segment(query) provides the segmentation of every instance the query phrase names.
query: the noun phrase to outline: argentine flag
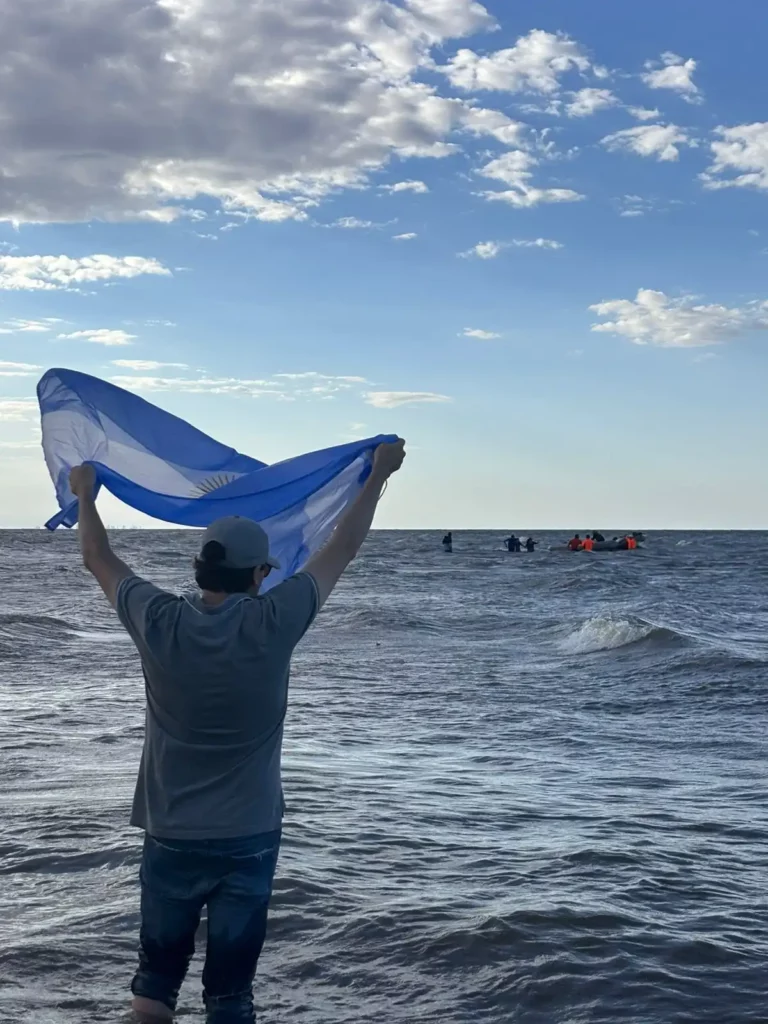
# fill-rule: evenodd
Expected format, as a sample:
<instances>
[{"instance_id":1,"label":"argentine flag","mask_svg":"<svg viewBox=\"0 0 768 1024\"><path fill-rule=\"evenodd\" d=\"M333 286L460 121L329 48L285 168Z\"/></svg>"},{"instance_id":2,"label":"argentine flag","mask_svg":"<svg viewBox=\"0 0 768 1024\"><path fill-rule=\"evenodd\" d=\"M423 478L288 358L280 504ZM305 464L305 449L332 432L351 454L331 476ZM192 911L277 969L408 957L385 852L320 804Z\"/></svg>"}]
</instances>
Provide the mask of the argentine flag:
<instances>
[{"instance_id":1,"label":"argentine flag","mask_svg":"<svg viewBox=\"0 0 768 1024\"><path fill-rule=\"evenodd\" d=\"M68 369L51 369L41 378L37 390L41 413L43 450L61 511L45 524L48 529L74 526L78 517L77 502L69 488L69 471L78 464L92 463L100 485L128 505L159 520L191 527L205 527L221 516L240 515L259 521L269 536L271 552L283 566L267 578L271 587L296 571L326 541L343 511L359 492L370 471L372 453L380 443L397 439L383 435L302 455L270 466L217 442L188 423L136 395L100 379Z\"/></svg>"}]
</instances>

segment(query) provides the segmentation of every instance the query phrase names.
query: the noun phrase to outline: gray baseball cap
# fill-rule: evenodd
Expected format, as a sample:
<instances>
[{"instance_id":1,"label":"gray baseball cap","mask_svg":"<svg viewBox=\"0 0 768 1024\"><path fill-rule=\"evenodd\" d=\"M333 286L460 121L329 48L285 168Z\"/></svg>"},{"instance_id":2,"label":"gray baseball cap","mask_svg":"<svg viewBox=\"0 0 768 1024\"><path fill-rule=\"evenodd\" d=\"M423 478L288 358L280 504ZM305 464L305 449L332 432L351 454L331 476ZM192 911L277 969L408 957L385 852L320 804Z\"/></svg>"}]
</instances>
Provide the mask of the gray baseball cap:
<instances>
[{"instance_id":1,"label":"gray baseball cap","mask_svg":"<svg viewBox=\"0 0 768 1024\"><path fill-rule=\"evenodd\" d=\"M237 569L252 569L267 565L275 569L280 569L280 563L269 555L269 542L267 534L259 524L252 520L238 516L232 516L219 519L210 524L204 532L202 546L211 541L215 541L222 545L225 550L225 559L220 563L224 568Z\"/></svg>"}]
</instances>

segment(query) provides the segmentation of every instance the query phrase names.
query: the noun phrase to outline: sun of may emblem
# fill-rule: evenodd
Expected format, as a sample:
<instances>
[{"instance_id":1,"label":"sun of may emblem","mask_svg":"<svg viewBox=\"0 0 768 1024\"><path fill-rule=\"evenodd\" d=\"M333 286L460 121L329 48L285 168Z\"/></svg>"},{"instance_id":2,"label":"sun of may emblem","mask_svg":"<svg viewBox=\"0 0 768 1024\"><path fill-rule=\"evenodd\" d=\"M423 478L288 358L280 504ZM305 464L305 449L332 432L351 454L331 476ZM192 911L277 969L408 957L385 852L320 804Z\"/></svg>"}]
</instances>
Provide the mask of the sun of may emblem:
<instances>
[{"instance_id":1,"label":"sun of may emblem","mask_svg":"<svg viewBox=\"0 0 768 1024\"><path fill-rule=\"evenodd\" d=\"M229 474L222 473L213 475L197 483L193 489L193 496L197 497L206 495L230 483L236 479L236 476Z\"/></svg>"}]
</instances>

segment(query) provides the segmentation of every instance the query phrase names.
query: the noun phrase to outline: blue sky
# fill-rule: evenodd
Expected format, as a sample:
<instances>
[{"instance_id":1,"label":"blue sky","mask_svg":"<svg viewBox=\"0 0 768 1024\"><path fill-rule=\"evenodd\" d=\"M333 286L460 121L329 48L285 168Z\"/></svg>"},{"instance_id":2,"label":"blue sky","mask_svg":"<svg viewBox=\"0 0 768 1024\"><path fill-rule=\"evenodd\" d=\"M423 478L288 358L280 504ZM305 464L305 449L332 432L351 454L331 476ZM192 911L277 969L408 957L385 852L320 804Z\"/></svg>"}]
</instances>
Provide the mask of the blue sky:
<instances>
[{"instance_id":1,"label":"blue sky","mask_svg":"<svg viewBox=\"0 0 768 1024\"><path fill-rule=\"evenodd\" d=\"M65 0L47 0L46 33L33 29L27 6L0 14L0 103L0 461L7 482L0 526L38 526L53 510L53 492L39 448L33 388L42 369L58 364L112 379L266 462L378 432L399 432L410 442L408 466L382 505L379 526L453 528L768 527L768 486L765 473L768 298L768 75L759 59L768 31L755 23L753 3L509 4L451 0L280 0L138 4L131 0L82 0L76 32ZM107 518L117 526L144 522L134 511L107 501Z\"/></svg>"}]
</instances>

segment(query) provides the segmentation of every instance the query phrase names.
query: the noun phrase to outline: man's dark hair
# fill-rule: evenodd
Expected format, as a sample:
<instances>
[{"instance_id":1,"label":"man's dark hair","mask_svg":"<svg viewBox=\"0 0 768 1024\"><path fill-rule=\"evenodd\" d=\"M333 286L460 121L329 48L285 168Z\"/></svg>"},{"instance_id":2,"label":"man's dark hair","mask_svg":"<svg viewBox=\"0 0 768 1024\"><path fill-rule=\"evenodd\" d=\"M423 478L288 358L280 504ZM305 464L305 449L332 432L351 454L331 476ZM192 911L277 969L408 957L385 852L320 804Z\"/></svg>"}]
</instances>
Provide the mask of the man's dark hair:
<instances>
[{"instance_id":1,"label":"man's dark hair","mask_svg":"<svg viewBox=\"0 0 768 1024\"><path fill-rule=\"evenodd\" d=\"M255 567L250 569L234 569L225 567L221 563L226 559L226 552L223 546L217 541L209 541L204 545L200 557L196 558L194 563L196 584L202 589L210 592L231 594L246 593L253 587Z\"/></svg>"}]
</instances>

